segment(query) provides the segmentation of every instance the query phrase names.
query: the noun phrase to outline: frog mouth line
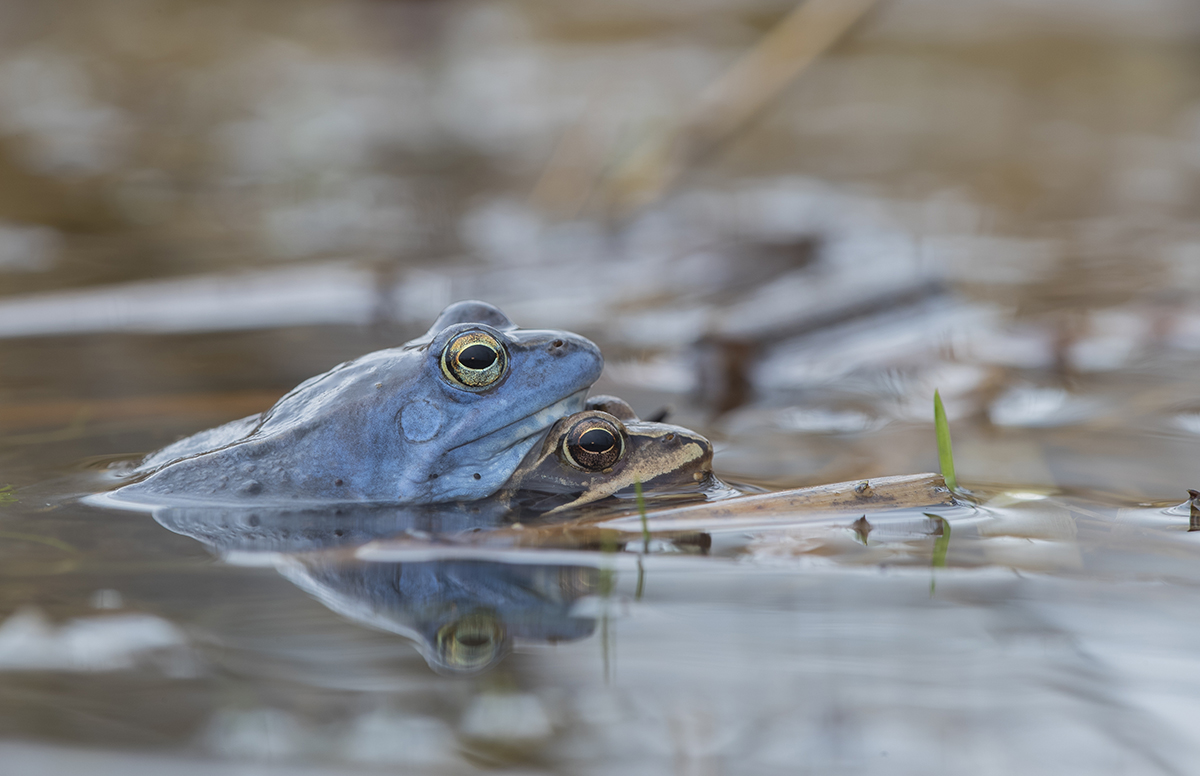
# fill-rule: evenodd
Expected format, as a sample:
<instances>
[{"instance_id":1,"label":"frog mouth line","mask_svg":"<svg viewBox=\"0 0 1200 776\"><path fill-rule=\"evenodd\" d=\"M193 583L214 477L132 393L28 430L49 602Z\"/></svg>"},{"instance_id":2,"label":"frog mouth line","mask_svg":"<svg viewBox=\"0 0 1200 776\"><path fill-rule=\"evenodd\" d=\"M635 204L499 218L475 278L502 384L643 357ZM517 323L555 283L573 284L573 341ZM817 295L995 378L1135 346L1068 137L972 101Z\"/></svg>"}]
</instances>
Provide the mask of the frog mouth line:
<instances>
[{"instance_id":1,"label":"frog mouth line","mask_svg":"<svg viewBox=\"0 0 1200 776\"><path fill-rule=\"evenodd\" d=\"M482 444L486 446L488 442L498 439L506 439L504 445L485 451L492 455L498 455L520 446L532 439L541 435L560 419L581 409L588 389L585 388L568 395L534 413L518 421L446 450L450 452L472 445Z\"/></svg>"}]
</instances>

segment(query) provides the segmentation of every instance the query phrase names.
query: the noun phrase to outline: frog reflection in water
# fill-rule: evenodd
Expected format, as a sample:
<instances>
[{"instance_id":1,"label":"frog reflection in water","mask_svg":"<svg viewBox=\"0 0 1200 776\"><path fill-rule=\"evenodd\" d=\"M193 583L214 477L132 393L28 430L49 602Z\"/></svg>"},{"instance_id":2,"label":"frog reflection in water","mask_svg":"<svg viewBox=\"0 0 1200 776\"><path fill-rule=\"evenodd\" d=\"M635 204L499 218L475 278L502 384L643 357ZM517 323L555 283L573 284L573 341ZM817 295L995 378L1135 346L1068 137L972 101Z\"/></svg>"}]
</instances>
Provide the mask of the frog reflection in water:
<instances>
[{"instance_id":1,"label":"frog reflection in water","mask_svg":"<svg viewBox=\"0 0 1200 776\"><path fill-rule=\"evenodd\" d=\"M407 637L434 670L448 674L470 674L489 669L507 655L515 642L567 642L589 637L595 630L595 619L572 611L576 599L597 593L601 571L595 566L510 563L469 559L421 560L409 562L346 562L320 555L292 556L277 562L278 572L338 614L370 627Z\"/></svg>"},{"instance_id":2,"label":"frog reflection in water","mask_svg":"<svg viewBox=\"0 0 1200 776\"><path fill-rule=\"evenodd\" d=\"M114 492L115 501L155 504L189 501L262 504L300 500L375 501L410 504L473 500L486 497L502 487L545 430L561 417L583 409L586 390L599 376L603 361L597 346L582 337L562 331L520 330L496 308L481 302L459 302L447 308L424 336L400 347L369 353L300 384L268 411L194 435L148 456L133 473L149 475Z\"/></svg>"}]
</instances>

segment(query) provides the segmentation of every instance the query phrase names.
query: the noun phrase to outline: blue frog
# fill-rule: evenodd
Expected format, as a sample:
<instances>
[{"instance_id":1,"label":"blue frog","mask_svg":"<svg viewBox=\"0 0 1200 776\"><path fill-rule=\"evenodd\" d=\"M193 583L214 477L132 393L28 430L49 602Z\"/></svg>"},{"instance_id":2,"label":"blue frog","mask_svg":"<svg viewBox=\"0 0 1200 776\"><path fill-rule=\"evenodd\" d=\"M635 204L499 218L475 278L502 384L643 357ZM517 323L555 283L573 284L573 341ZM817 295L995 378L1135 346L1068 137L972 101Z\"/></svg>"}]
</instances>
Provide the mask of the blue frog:
<instances>
[{"instance_id":1,"label":"blue frog","mask_svg":"<svg viewBox=\"0 0 1200 776\"><path fill-rule=\"evenodd\" d=\"M217 503L261 503L296 501L375 501L408 505L481 499L500 489L550 426L563 417L583 409L587 389L599 376L603 363L599 349L587 339L564 331L518 329L499 309L479 301L465 301L447 307L425 335L399 347L378 351L342 364L297 386L267 411L188 437L147 457L131 474L143 477L114 491L112 500L154 505L181 501Z\"/></svg>"}]
</instances>

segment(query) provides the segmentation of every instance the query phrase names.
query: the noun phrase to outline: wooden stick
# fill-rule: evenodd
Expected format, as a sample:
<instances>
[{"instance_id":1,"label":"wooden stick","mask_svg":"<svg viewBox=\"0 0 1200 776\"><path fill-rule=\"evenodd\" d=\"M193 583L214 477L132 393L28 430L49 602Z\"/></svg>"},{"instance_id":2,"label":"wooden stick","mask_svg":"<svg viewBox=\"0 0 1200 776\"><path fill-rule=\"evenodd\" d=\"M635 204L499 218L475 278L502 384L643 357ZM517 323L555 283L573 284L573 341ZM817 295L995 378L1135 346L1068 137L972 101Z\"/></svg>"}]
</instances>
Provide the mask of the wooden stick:
<instances>
[{"instance_id":1,"label":"wooden stick","mask_svg":"<svg viewBox=\"0 0 1200 776\"><path fill-rule=\"evenodd\" d=\"M647 512L647 523L655 539L703 551L712 543L706 530L730 529L740 523L760 527L765 523L819 521L850 526L856 516L890 510L947 507L956 503L940 474L927 473L858 480L741 497ZM483 548L517 548L603 550L641 539L642 527L640 515L634 513L588 522L586 518L564 523L530 526L519 525L456 536L453 545ZM429 551L429 543L412 539L394 539L370 544L373 552Z\"/></svg>"},{"instance_id":2,"label":"wooden stick","mask_svg":"<svg viewBox=\"0 0 1200 776\"><path fill-rule=\"evenodd\" d=\"M940 474L926 473L857 480L775 492L737 497L722 501L691 505L650 512L647 517L651 530L677 529L683 524L699 520L710 523L726 520L784 516L808 513L823 515L833 512L873 512L896 509L949 506L955 504L952 494ZM603 521L604 527L641 532L641 521L639 515L629 515Z\"/></svg>"}]
</instances>

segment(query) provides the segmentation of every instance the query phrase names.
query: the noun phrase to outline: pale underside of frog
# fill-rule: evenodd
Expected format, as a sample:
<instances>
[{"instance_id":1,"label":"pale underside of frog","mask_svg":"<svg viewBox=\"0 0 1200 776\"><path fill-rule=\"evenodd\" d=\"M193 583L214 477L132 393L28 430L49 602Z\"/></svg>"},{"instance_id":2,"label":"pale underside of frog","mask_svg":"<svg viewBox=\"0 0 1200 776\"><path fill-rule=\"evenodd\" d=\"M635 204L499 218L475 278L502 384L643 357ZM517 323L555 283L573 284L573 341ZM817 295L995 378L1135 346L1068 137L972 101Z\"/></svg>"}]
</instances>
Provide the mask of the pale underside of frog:
<instances>
[{"instance_id":1,"label":"pale underside of frog","mask_svg":"<svg viewBox=\"0 0 1200 776\"><path fill-rule=\"evenodd\" d=\"M113 492L113 499L154 505L187 502L234 504L310 501L370 501L397 504L423 504L481 499L502 488L529 452L557 420L584 408L586 390L599 376L603 362L598 348L587 339L564 331L519 329L495 307L481 302L459 302L447 308L424 336L396 348L377 351L340 365L297 386L266 412L196 434L148 456L132 474L145 477Z\"/></svg>"}]
</instances>

